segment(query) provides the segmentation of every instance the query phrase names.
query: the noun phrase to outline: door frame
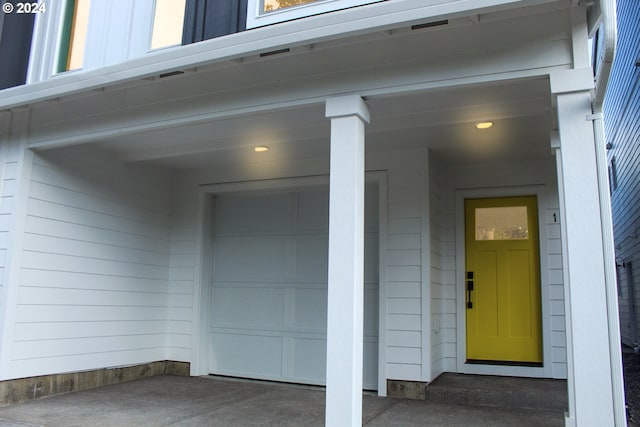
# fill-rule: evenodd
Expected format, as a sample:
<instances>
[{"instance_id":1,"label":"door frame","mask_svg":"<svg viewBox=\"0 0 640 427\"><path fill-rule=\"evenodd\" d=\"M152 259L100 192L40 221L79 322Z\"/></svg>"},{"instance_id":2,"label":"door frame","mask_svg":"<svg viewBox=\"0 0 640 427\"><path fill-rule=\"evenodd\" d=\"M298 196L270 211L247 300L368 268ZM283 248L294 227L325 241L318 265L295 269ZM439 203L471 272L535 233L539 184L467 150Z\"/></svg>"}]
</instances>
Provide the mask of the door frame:
<instances>
[{"instance_id":1,"label":"door frame","mask_svg":"<svg viewBox=\"0 0 640 427\"><path fill-rule=\"evenodd\" d=\"M546 255L548 251L546 219L545 213L547 209L547 193L544 185L502 187L469 189L455 189L456 247L456 308L457 332L456 336L457 344L457 373L472 374L533 377L552 377L552 350L549 297L548 260ZM465 246L465 217L464 200L472 198L489 198L512 197L517 196L536 196L537 200L538 218L540 273L543 362L543 367L470 364L466 364L466 319L465 268L466 263Z\"/></svg>"},{"instance_id":2,"label":"door frame","mask_svg":"<svg viewBox=\"0 0 640 427\"><path fill-rule=\"evenodd\" d=\"M192 342L190 372L191 376L208 375L210 309L209 305L211 289L210 283L213 249L211 244L213 217L215 210L215 194L263 191L276 192L310 188L329 185L329 175L308 176L200 185L198 191L198 214L196 232L196 262L194 268L194 277L192 323ZM379 276L378 287L378 396L386 396L387 391L386 382L386 327L387 321L386 306L387 284L387 175L386 171L365 172L365 182L376 182L378 186L378 256Z\"/></svg>"}]
</instances>

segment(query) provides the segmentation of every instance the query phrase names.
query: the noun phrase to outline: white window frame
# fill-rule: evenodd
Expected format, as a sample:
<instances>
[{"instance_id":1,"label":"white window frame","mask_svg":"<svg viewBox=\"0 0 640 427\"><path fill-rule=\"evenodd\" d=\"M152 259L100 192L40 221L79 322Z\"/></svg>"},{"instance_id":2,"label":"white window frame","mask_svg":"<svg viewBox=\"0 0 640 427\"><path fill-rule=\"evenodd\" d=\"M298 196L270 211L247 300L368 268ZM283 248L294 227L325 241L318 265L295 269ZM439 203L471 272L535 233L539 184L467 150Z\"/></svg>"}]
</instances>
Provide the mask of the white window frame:
<instances>
[{"instance_id":1,"label":"white window frame","mask_svg":"<svg viewBox=\"0 0 640 427\"><path fill-rule=\"evenodd\" d=\"M378 2L383 0L320 0L297 6L282 9L261 14L263 0L248 0L246 29L249 29L310 16L363 5Z\"/></svg>"},{"instance_id":2,"label":"white window frame","mask_svg":"<svg viewBox=\"0 0 640 427\"><path fill-rule=\"evenodd\" d=\"M29 59L29 64L27 76L27 84L33 83L49 79L56 74L54 72L59 54L61 31L65 1L55 1L47 4L47 9L46 13L36 14L34 25L34 30Z\"/></svg>"},{"instance_id":3,"label":"white window frame","mask_svg":"<svg viewBox=\"0 0 640 427\"><path fill-rule=\"evenodd\" d=\"M91 4L83 67L77 70L55 73L56 62L59 55L61 31L64 17L63 13L66 0L47 1L47 12L36 15L27 76L27 84L48 80L60 75L95 69L141 57L149 53L155 0L118 0L114 2L107 2L100 0L93 0ZM125 44L110 43L107 29L120 25L122 15L131 16L133 20L122 27L124 32L120 37L121 41L125 40Z\"/></svg>"}]
</instances>

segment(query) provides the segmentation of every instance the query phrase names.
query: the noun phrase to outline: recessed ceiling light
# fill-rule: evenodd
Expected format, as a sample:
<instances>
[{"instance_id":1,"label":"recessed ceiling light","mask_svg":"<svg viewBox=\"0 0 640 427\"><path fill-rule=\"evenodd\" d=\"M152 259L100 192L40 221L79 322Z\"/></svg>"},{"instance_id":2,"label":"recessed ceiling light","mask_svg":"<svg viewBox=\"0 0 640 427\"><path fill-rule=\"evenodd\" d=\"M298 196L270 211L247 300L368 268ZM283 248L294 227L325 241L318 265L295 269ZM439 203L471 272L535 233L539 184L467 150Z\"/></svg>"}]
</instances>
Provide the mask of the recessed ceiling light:
<instances>
[{"instance_id":1,"label":"recessed ceiling light","mask_svg":"<svg viewBox=\"0 0 640 427\"><path fill-rule=\"evenodd\" d=\"M493 122L488 121L486 122L480 122L476 123L476 128L479 129L487 129L492 127L493 126Z\"/></svg>"},{"instance_id":2,"label":"recessed ceiling light","mask_svg":"<svg viewBox=\"0 0 640 427\"><path fill-rule=\"evenodd\" d=\"M255 148L254 146L254 151L257 152L265 152L269 150L269 147L265 146L256 146Z\"/></svg>"}]
</instances>

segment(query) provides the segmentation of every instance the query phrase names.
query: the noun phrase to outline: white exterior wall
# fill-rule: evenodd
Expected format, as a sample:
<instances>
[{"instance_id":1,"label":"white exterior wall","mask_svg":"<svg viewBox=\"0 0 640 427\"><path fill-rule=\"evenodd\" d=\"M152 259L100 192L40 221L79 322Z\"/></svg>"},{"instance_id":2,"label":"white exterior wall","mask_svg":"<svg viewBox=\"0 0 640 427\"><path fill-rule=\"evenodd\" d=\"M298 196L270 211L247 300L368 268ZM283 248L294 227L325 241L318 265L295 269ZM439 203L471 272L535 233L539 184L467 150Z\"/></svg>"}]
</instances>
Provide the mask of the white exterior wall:
<instances>
[{"instance_id":1,"label":"white exterior wall","mask_svg":"<svg viewBox=\"0 0 640 427\"><path fill-rule=\"evenodd\" d=\"M422 183L426 167L426 153L422 151L406 151L367 156L367 170L386 170L388 183L387 206L387 236L380 236L380 240L387 238L386 264L380 267L382 271L387 271L386 287L381 277L381 292L386 293L386 313L380 313L385 330L381 332L380 339L386 336L386 354L378 357L388 360L383 367L385 378L424 381L422 373L422 293L423 279L421 273L421 199L425 193ZM198 213L199 207L198 184L207 184L302 176L325 175L329 172L327 161L309 160L293 164L238 170L218 170L198 171L182 176L174 192L174 212L169 292L169 315L167 345L169 359L191 361L191 351L199 351L190 344L194 316L199 316L199 297L191 294L194 287L194 274L201 262L197 258ZM193 338L196 347L198 338L195 334Z\"/></svg>"},{"instance_id":2,"label":"white exterior wall","mask_svg":"<svg viewBox=\"0 0 640 427\"><path fill-rule=\"evenodd\" d=\"M390 379L423 381L428 379L423 377L422 346L423 342L422 303L424 279L422 272L422 233L423 227L421 206L427 194L423 184L427 166L427 157L425 152L417 151L387 153L379 159L380 163L372 161L368 162L367 167L375 169L386 169L388 174L387 217L386 290L386 313L381 313L386 319L386 378Z\"/></svg>"},{"instance_id":3,"label":"white exterior wall","mask_svg":"<svg viewBox=\"0 0 640 427\"><path fill-rule=\"evenodd\" d=\"M541 265L543 345L544 374L537 374L557 378L567 378L567 366L562 261L558 204L557 181L554 161L530 161L521 163L497 164L480 164L451 167L436 177L440 182L442 207L441 228L442 237L440 244L442 254L439 268L441 277L440 281L432 280L432 288L438 289L433 317L440 319L439 328L433 328L439 331L441 345L436 340L431 344L434 352L432 370L435 374L445 371L457 371L456 362L458 351L456 335L458 320L465 318L458 315L456 297L456 218L459 214L455 207L455 190L495 189L522 186L544 186L542 197L538 199L539 210L543 214L539 216L541 248L540 261ZM497 197L489 190L485 194L476 197Z\"/></svg>"},{"instance_id":4,"label":"white exterior wall","mask_svg":"<svg viewBox=\"0 0 640 427\"><path fill-rule=\"evenodd\" d=\"M559 221L554 163L536 162L457 168L448 173L440 173L437 160L432 161L428 193L422 183L427 170L426 153L409 151L368 156L367 169L386 170L388 179L387 208L386 264L380 268L387 271L386 284L381 284L386 313L380 313L384 328L380 338L386 340L386 362L383 367L384 375L390 379L429 381L441 373L457 371L457 341L455 212L454 189L460 188L544 185L544 198L538 201L544 213L540 217L544 252L541 256L545 332L545 363L547 376L566 378L566 350L562 264L559 222L555 222L554 213ZM168 359L190 361L192 346L190 342L194 307L199 303L192 300L191 291L197 266L197 227L198 211L197 182L206 183L302 176L326 173L326 165L319 161L308 161L304 164L283 168L275 175L256 172L249 176L233 171L199 172L185 178L175 192L172 243L168 348ZM431 277L428 285L422 271L423 236L426 231L430 240L429 269ZM422 313L424 287L431 290L430 313ZM431 364L423 375L423 352L430 352ZM427 231L422 223L425 216L421 206L429 206ZM430 331L423 328L423 314L430 317ZM423 203L428 194L430 203Z\"/></svg>"},{"instance_id":5,"label":"white exterior wall","mask_svg":"<svg viewBox=\"0 0 640 427\"><path fill-rule=\"evenodd\" d=\"M15 317L15 306L18 295L17 290L12 284L20 274L19 267L20 251L24 219L20 212L24 211L25 201L24 192L30 178L31 164L31 157L29 152L24 149L26 142L26 132L29 115L28 110L19 110L3 116L3 133L1 137L0 156L0 166L2 190L2 197L0 201L0 229L4 240L2 244L3 256L1 260L2 274L0 294L0 379L4 379L12 374L8 361L13 338L11 334Z\"/></svg>"},{"instance_id":6,"label":"white exterior wall","mask_svg":"<svg viewBox=\"0 0 640 427\"><path fill-rule=\"evenodd\" d=\"M24 223L24 238L17 262L21 272L12 285L17 291L14 309L15 326L4 330L10 334L10 353L3 363L9 370L3 374L5 379L165 360L169 247L169 205L166 198L168 182L165 176L140 165L125 165L111 158L108 153L96 151L89 147L33 155Z\"/></svg>"},{"instance_id":7,"label":"white exterior wall","mask_svg":"<svg viewBox=\"0 0 640 427\"><path fill-rule=\"evenodd\" d=\"M197 264L197 246L198 187L191 182L191 191L175 190L170 222L168 206L160 188L164 180L143 183L137 178L138 186L130 191L116 190L100 178L85 152L82 156L86 168L84 172L72 169L73 157L64 161L35 155L30 193L14 347L14 360L28 376L38 372L65 371L165 359L192 361L193 284ZM421 198L426 197L421 178L426 171L426 156L407 151L381 157L370 156L370 165L377 170L386 165L388 177L387 264L385 329L386 339L386 378L429 381L443 371L456 371L455 217L452 186L470 188L465 183L496 186L504 185L502 176L514 176L508 183L520 185L545 182L547 198L539 202L546 207L547 254L543 254L547 267L542 276L548 283L548 309L551 334L552 376L560 378L566 377L566 359L559 224L552 222L557 206L553 169L532 164L527 167L500 165L495 177L488 176L480 167L466 168L464 173L431 173L430 210L431 331L423 331L421 255L422 245ZM430 379L422 375L422 351L431 351ZM49 364L34 364L34 358L47 358ZM316 172L323 172L323 162L315 162ZM529 171L533 174L517 173L518 169ZM196 180L210 183L200 175Z\"/></svg>"},{"instance_id":8,"label":"white exterior wall","mask_svg":"<svg viewBox=\"0 0 640 427\"><path fill-rule=\"evenodd\" d=\"M547 231L546 235L547 241L547 254L541 254L541 266L545 255L547 262L547 268L541 277L544 281L544 274L547 274L549 318L542 320L549 322L551 331L552 373L552 378L567 378L567 353L564 287L562 260L562 251L561 228L559 217L558 192L552 186L547 194L545 217L538 219L546 224Z\"/></svg>"},{"instance_id":9,"label":"white exterior wall","mask_svg":"<svg viewBox=\"0 0 640 427\"><path fill-rule=\"evenodd\" d=\"M439 164L431 156L429 169L431 249L430 254L431 284L431 313L432 325L430 333L430 348L432 356L431 373L431 379L435 379L440 374L444 372L456 372L455 357L446 357L446 355L455 355L456 347L456 310L455 305L456 299L455 286L450 286L455 280L455 244L445 239L455 234L455 222L453 217L443 215L443 210L447 210L443 202L444 191Z\"/></svg>"},{"instance_id":10,"label":"white exterior wall","mask_svg":"<svg viewBox=\"0 0 640 427\"><path fill-rule=\"evenodd\" d=\"M4 294L5 288L5 279L6 261L9 233L10 215L15 184L16 167L15 150L9 147L9 138L10 114L3 114L0 118L0 142L0 302L0 320L3 316L4 312L4 302L6 299Z\"/></svg>"},{"instance_id":11,"label":"white exterior wall","mask_svg":"<svg viewBox=\"0 0 640 427\"><path fill-rule=\"evenodd\" d=\"M120 0L116 2L108 1L94 1L90 3L90 8L82 69L71 71L73 73L101 68L142 57L150 52L150 48L155 0ZM64 1L46 3L47 11L36 15L27 82L33 83L54 78L60 43L61 26L63 22Z\"/></svg>"},{"instance_id":12,"label":"white exterior wall","mask_svg":"<svg viewBox=\"0 0 640 427\"><path fill-rule=\"evenodd\" d=\"M199 184L326 174L326 161L309 160L293 165L278 165L278 172L218 170L199 171L179 176L170 204L167 199L168 177L137 165L125 165L90 147L34 155L29 192L11 364L17 377L162 360L192 361L197 345L193 321L199 302L193 291L199 265L207 260L198 260ZM544 216L547 252L541 254L543 286L547 286L546 315L550 341L551 377L566 378L566 351L560 232L553 216L558 207L554 167L546 162L465 167L443 172L435 159L429 168L425 151L400 151L368 156L367 170L387 170L387 226L385 263L386 283L382 280L383 305L381 339L386 340L383 373L389 379L430 381L443 371L456 371L455 189L540 184L545 185ZM423 256L425 232L430 244L428 260L431 279L423 275ZM431 293L430 313L423 313L425 288ZM4 178L9 183L12 167L9 161ZM430 352L430 366L424 366L424 352ZM423 328L425 314L430 317L430 330ZM425 186L427 169L430 173L428 192Z\"/></svg>"},{"instance_id":13,"label":"white exterior wall","mask_svg":"<svg viewBox=\"0 0 640 427\"><path fill-rule=\"evenodd\" d=\"M197 306L197 299L194 295L194 282L198 261L197 235L198 209L199 204L198 189L188 185L185 187L178 185L172 190L172 210L168 297L167 340L167 360L190 361L192 356L192 334L193 330L194 302Z\"/></svg>"},{"instance_id":14,"label":"white exterior wall","mask_svg":"<svg viewBox=\"0 0 640 427\"><path fill-rule=\"evenodd\" d=\"M85 171L84 162L93 157L90 149L70 150L76 156L59 162L60 168L37 156L25 232L24 276L31 281L21 281L17 318L21 325L15 342L19 357L25 357L30 344L35 352L19 364L28 375L55 369L107 366L138 361L146 358L191 361L199 350L197 273L205 260L199 259L199 184L327 174L329 165L323 160L305 160L288 165L255 163L256 168L203 170L179 175L169 206L164 194L170 181L150 179L140 163L125 167L119 162L90 162ZM387 243L382 336L386 341L383 372L386 378L429 381L440 372L456 370L455 208L453 189L479 185L483 181L469 171L456 177L434 172L427 177L427 153L413 151L368 156L367 170L388 170ZM327 73L332 72L324 56L310 53L307 61L300 61L293 53L261 85L256 85L253 72L239 73L236 64L223 64L199 71L187 79L168 79L163 82L140 82L35 106L30 113L30 141L34 146L99 140L104 137L208 120L245 108L247 112L285 105L315 103L327 95ZM342 72L331 75L331 91L358 90L378 96L401 82L408 88L429 88L442 82L479 82L501 78L542 75L552 68L569 66L570 45L566 28L567 13L548 8L535 18L514 15L513 20L475 25L457 22L445 47L439 37L423 38L411 33L398 33L406 39L402 49L386 35L375 42L384 54L345 61ZM98 316L102 306L94 308L98 295L111 297L109 318L94 320L106 328L107 339L75 329L91 321L85 315ZM530 184L533 180L514 167L513 173L480 174L486 185ZM92 236L94 230L109 230L131 239L132 258L122 259L113 242ZM68 322L69 332L53 331L53 339L45 343L44 334L30 337L26 331L31 323L56 321ZM564 319L560 303L548 308L556 311L555 331L558 362L562 359ZM47 276L41 283L36 264L70 270L54 274L84 278L57 282ZM164 218L141 230L130 223L149 208ZM106 288L99 282L112 270L127 272L118 281L123 288ZM110 202L98 204L98 213L88 209L86 196L95 195ZM50 299L40 300L36 288L58 288ZM325 51L350 56L349 46L327 46ZM81 212L85 228L78 232L68 228ZM550 300L561 301L561 273L554 293L549 290ZM98 346L110 342L119 350L108 357ZM282 86L302 75L312 75L298 87ZM91 355L82 353L83 344L92 341L98 350ZM410 57L412 62L403 76L397 65ZM39 366L32 357L45 357L53 363ZM117 176L116 194L104 188ZM259 70L262 63L247 61L249 71ZM380 73L363 76L361 70L368 66ZM151 201L138 196L148 190L155 195ZM558 252L550 253L549 265L556 265ZM550 174L541 180L556 188ZM62 301L79 311L62 310ZM150 327L165 322L164 332ZM149 322L149 329L134 329L144 323ZM56 311L71 317L55 318ZM149 147L161 153L166 147ZM113 326L127 325L117 333ZM538 22L543 18L547 24L543 29ZM10 182L10 166L4 174ZM210 41L212 47L224 41ZM89 262L69 262L89 258ZM182 48L194 52L198 47ZM414 58L415 50L424 54ZM133 348L143 342L145 348Z\"/></svg>"},{"instance_id":15,"label":"white exterior wall","mask_svg":"<svg viewBox=\"0 0 640 427\"><path fill-rule=\"evenodd\" d=\"M171 52L172 48L150 50L155 0L118 0L118 2L100 1L91 1L83 69L78 71L94 70L130 61L144 60L164 51ZM418 1L387 5L383 2L371 1L372 5L367 8L378 12L370 15L366 10L360 12L353 4L367 2L359 1L340 1L347 10L328 14L315 9L319 7L336 8L335 2L303 8L302 13L316 14L305 19L302 28L297 26L301 16L296 16L293 20L290 14L300 15L300 10L281 11L276 15L287 21L279 24L285 30L275 38L280 38L283 33L296 34L292 41L297 44L313 26L324 27L330 31L323 36L335 37L331 28L345 19L355 24L351 27L356 32L368 27L385 25L379 18L388 15L391 26L394 21L393 15L408 15L403 19L432 19L441 16L464 14L469 8L467 2L458 0ZM28 82L33 83L48 80L54 77L55 64L59 50L63 10L63 1L47 3L47 12L36 15L35 27L29 65ZM475 12L476 14L525 6L531 2L520 0L493 0L483 2ZM271 35L279 33L267 27L245 31L247 47L254 43L251 32L257 37L259 49L271 50L265 43ZM279 20L274 15L265 17L270 20ZM372 21L363 23L363 18ZM249 19L252 13L248 11ZM251 18L248 22L251 28Z\"/></svg>"}]
</instances>

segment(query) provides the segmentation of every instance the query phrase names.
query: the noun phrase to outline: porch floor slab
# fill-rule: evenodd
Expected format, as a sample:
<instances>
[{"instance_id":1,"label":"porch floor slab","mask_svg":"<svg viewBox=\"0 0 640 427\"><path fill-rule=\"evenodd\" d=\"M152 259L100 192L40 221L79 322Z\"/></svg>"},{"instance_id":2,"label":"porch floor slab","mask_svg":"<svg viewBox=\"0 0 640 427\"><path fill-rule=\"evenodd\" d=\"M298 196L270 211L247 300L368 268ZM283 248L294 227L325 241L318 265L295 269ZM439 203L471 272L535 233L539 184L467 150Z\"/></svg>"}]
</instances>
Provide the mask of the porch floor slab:
<instances>
[{"instance_id":1,"label":"porch floor slab","mask_svg":"<svg viewBox=\"0 0 640 427\"><path fill-rule=\"evenodd\" d=\"M56 396L0 408L0 426L133 426L323 426L325 393L321 388L260 382L241 381L207 377L194 378L171 376L159 376L145 379ZM559 409L525 408L504 405L484 406L444 402L440 399L422 401L385 398L365 394L363 401L363 425L371 426L564 426L564 411ZM539 393L548 393L543 388Z\"/></svg>"},{"instance_id":2,"label":"porch floor slab","mask_svg":"<svg viewBox=\"0 0 640 427\"><path fill-rule=\"evenodd\" d=\"M443 373L426 388L426 399L439 402L455 403L462 405L509 407L528 409L555 410L562 412L566 411L568 407L567 381L553 379L491 376L487 375L470 375L450 373Z\"/></svg>"}]
</instances>

